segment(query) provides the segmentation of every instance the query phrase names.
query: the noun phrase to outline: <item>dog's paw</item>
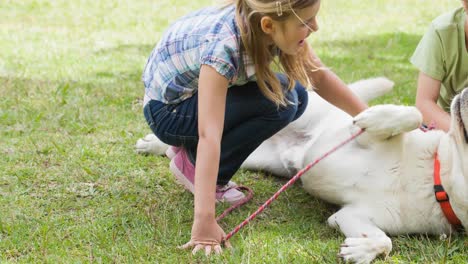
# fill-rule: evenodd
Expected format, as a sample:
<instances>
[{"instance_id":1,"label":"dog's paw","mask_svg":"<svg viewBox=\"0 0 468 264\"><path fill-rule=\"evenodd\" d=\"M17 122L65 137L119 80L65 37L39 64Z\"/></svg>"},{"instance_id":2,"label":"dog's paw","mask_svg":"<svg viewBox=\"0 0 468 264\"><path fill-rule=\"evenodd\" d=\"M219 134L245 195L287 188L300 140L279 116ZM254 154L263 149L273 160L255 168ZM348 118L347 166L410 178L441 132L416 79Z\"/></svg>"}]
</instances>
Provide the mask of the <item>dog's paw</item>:
<instances>
[{"instance_id":1,"label":"dog's paw","mask_svg":"<svg viewBox=\"0 0 468 264\"><path fill-rule=\"evenodd\" d=\"M382 254L388 255L391 250L391 240L387 237L363 237L359 238L347 238L344 242L340 247L340 252L338 256L342 258L345 262L358 263L371 263L378 255Z\"/></svg>"},{"instance_id":2,"label":"dog's paw","mask_svg":"<svg viewBox=\"0 0 468 264\"><path fill-rule=\"evenodd\" d=\"M162 142L153 134L149 134L142 138L137 140L135 147L136 152L139 154L146 154L163 155L167 149L168 145Z\"/></svg>"},{"instance_id":3,"label":"dog's paw","mask_svg":"<svg viewBox=\"0 0 468 264\"><path fill-rule=\"evenodd\" d=\"M418 128L422 122L422 115L415 107L392 105L377 105L367 109L355 117L354 118L354 124L365 130L370 134L376 137L384 139Z\"/></svg>"}]
</instances>

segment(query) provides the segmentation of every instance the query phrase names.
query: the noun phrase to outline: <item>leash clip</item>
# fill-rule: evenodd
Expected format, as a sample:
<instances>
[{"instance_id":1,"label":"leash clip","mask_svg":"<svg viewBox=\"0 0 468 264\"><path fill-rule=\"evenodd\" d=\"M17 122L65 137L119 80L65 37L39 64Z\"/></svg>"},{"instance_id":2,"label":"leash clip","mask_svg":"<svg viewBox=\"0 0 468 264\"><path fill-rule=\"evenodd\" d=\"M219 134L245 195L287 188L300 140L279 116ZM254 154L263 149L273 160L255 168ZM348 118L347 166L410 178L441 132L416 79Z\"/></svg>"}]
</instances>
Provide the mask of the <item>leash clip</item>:
<instances>
[{"instance_id":1,"label":"leash clip","mask_svg":"<svg viewBox=\"0 0 468 264\"><path fill-rule=\"evenodd\" d=\"M441 203L443 202L447 202L449 201L449 197L447 193L445 191L442 185L434 185L434 191L437 202Z\"/></svg>"}]
</instances>

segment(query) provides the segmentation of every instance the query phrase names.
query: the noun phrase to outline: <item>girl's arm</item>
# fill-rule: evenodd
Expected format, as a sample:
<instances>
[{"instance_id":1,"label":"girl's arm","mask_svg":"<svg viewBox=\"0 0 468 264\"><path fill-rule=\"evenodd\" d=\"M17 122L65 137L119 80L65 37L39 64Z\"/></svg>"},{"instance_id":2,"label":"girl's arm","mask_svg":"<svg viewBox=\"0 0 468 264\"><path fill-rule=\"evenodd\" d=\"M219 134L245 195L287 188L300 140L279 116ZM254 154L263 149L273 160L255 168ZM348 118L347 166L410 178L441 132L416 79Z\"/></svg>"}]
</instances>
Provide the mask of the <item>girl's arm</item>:
<instances>
[{"instance_id":1,"label":"girl's arm","mask_svg":"<svg viewBox=\"0 0 468 264\"><path fill-rule=\"evenodd\" d=\"M220 245L225 234L215 220L215 199L216 185L219 167L220 157L220 146L224 123L225 105L227 93L228 80L209 66L203 65L200 71L198 95L198 126L199 138L195 170L194 217L191 240L185 247L194 247L194 253L203 248L208 254L213 250L219 253L222 251ZM226 246L231 246L226 242Z\"/></svg>"},{"instance_id":2,"label":"girl's arm","mask_svg":"<svg viewBox=\"0 0 468 264\"><path fill-rule=\"evenodd\" d=\"M361 100L351 91L343 81L338 78L338 76L324 66L311 48L310 50L310 54L315 65L323 69L309 72L309 76L313 81L317 94L332 104L354 117L368 107L366 103Z\"/></svg>"},{"instance_id":3,"label":"girl's arm","mask_svg":"<svg viewBox=\"0 0 468 264\"><path fill-rule=\"evenodd\" d=\"M423 116L424 123L429 126L433 121L437 128L448 132L450 125L450 115L446 112L436 103L440 93L441 81L434 79L420 71L418 79L416 99L416 106L421 112Z\"/></svg>"},{"instance_id":4,"label":"girl's arm","mask_svg":"<svg viewBox=\"0 0 468 264\"><path fill-rule=\"evenodd\" d=\"M200 72L198 95L198 127L199 139L197 153L197 159L195 168L195 217L200 216L210 216L214 217L215 209L215 194L216 184L219 167L221 138L223 133L225 106L228 82L226 78L221 75L208 65L202 65Z\"/></svg>"}]
</instances>

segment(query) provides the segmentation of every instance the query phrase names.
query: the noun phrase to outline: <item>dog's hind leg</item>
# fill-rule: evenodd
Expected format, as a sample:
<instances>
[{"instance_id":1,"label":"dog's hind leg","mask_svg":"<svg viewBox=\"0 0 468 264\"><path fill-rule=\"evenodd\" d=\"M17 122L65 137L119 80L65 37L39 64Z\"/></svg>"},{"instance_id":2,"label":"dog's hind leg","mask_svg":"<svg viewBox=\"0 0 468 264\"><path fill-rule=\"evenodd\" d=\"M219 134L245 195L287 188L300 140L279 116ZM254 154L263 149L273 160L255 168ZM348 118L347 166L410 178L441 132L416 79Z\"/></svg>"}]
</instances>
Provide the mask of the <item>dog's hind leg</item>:
<instances>
[{"instance_id":1,"label":"dog's hind leg","mask_svg":"<svg viewBox=\"0 0 468 264\"><path fill-rule=\"evenodd\" d=\"M391 240L383 231L373 224L369 217L365 215L368 210L363 208L349 207L345 207L332 215L328 220L328 224L332 227L339 229L346 237L345 241L340 247L340 251L339 256L347 262L362 263L369 263L379 255L382 254L388 255L392 249L392 244Z\"/></svg>"},{"instance_id":2,"label":"dog's hind leg","mask_svg":"<svg viewBox=\"0 0 468 264\"><path fill-rule=\"evenodd\" d=\"M381 96L391 91L395 83L384 77L379 77L377 78L367 79L358 81L348 85L354 93L361 99L366 102Z\"/></svg>"},{"instance_id":3,"label":"dog's hind leg","mask_svg":"<svg viewBox=\"0 0 468 264\"><path fill-rule=\"evenodd\" d=\"M297 171L294 169L287 165L282 158L281 151L278 151L278 146L275 146L274 142L271 142L271 140L267 140L261 145L247 158L242 165L243 169L255 170L256 171L264 171L273 174L277 176L290 178Z\"/></svg>"},{"instance_id":4,"label":"dog's hind leg","mask_svg":"<svg viewBox=\"0 0 468 264\"><path fill-rule=\"evenodd\" d=\"M258 170L268 172L281 177L291 178L302 166L305 148L305 146L310 137L295 127L290 125L286 128L265 141L247 158L242 165L243 169Z\"/></svg>"},{"instance_id":5,"label":"dog's hind leg","mask_svg":"<svg viewBox=\"0 0 468 264\"><path fill-rule=\"evenodd\" d=\"M149 134L142 138L138 139L135 145L135 149L138 154L149 154L160 155L164 155L169 146L161 141L153 134Z\"/></svg>"}]
</instances>

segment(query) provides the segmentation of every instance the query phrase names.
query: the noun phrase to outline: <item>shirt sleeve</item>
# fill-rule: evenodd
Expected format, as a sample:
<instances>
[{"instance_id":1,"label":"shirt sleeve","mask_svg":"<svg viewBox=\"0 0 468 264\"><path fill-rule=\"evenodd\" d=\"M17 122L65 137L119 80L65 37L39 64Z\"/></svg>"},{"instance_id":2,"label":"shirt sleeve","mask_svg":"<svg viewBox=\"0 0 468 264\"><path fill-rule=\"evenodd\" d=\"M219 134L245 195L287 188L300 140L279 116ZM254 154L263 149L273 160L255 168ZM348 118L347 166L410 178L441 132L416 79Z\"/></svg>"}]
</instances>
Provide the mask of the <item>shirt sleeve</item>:
<instances>
[{"instance_id":1,"label":"shirt sleeve","mask_svg":"<svg viewBox=\"0 0 468 264\"><path fill-rule=\"evenodd\" d=\"M422 38L410 60L411 63L421 71L433 78L440 81L444 78L445 74L445 61L443 55L443 47L441 38L433 24L431 25Z\"/></svg>"},{"instance_id":2,"label":"shirt sleeve","mask_svg":"<svg viewBox=\"0 0 468 264\"><path fill-rule=\"evenodd\" d=\"M220 41L213 40L208 42L202 46L201 56L200 60L202 65L208 65L215 69L218 73L225 77L230 81L231 81L236 77L238 65L237 60L239 56L239 52L237 47L228 40Z\"/></svg>"}]
</instances>

